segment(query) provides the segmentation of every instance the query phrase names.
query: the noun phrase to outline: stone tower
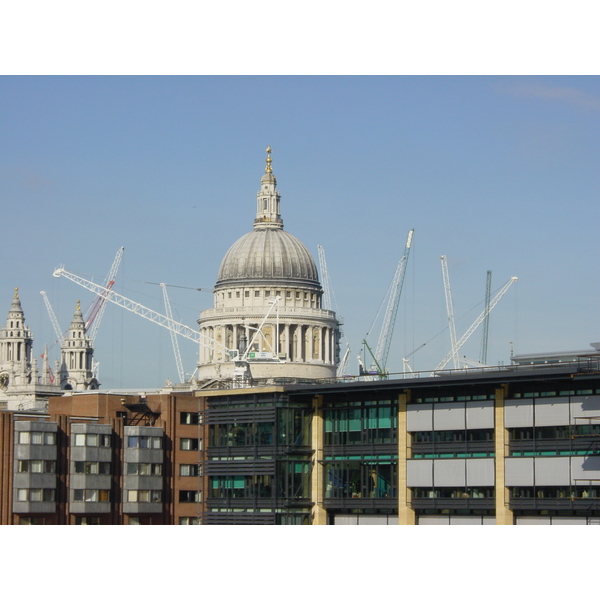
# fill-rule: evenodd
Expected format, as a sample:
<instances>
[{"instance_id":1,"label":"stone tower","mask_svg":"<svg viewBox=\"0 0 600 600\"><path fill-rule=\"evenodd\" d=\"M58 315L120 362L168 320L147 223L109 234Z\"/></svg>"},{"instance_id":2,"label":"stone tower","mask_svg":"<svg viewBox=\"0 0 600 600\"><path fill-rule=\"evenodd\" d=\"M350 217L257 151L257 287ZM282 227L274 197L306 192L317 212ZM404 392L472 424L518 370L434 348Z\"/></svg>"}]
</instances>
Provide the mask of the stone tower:
<instances>
[{"instance_id":1,"label":"stone tower","mask_svg":"<svg viewBox=\"0 0 600 600\"><path fill-rule=\"evenodd\" d=\"M99 385L94 376L92 364L93 354L93 346L92 341L87 335L85 323L82 314L79 300L78 299L72 322L62 343L61 349L60 385L62 390L73 390L77 391L98 389Z\"/></svg>"},{"instance_id":2,"label":"stone tower","mask_svg":"<svg viewBox=\"0 0 600 600\"><path fill-rule=\"evenodd\" d=\"M33 375L32 370L34 366L32 351L33 337L30 330L25 324L25 319L18 293L18 288L15 288L14 296L8 314L6 324L0 331L0 388L5 389L23 386L31 383Z\"/></svg>"}]
</instances>

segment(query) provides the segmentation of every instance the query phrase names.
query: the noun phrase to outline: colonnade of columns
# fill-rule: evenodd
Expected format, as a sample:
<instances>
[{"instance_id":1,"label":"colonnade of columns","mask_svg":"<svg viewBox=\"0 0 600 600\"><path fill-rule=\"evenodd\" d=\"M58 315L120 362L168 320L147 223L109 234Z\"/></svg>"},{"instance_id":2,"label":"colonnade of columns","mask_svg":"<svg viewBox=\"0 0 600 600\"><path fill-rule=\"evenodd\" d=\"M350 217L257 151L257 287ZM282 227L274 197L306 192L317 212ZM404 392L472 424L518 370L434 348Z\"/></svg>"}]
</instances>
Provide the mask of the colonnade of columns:
<instances>
[{"instance_id":1,"label":"colonnade of columns","mask_svg":"<svg viewBox=\"0 0 600 600\"><path fill-rule=\"evenodd\" d=\"M201 345L200 358L200 364L205 364L221 360L227 360L223 346L232 350L243 348L242 337L246 346L251 345L251 351L268 352L275 354L285 354L288 361L309 363L336 364L336 340L334 328L330 326L316 325L305 323L295 323L265 324L262 329L262 334L257 332L260 323L246 322L242 324L228 324L205 326L200 329L201 335L216 342L215 351L205 345Z\"/></svg>"}]
</instances>

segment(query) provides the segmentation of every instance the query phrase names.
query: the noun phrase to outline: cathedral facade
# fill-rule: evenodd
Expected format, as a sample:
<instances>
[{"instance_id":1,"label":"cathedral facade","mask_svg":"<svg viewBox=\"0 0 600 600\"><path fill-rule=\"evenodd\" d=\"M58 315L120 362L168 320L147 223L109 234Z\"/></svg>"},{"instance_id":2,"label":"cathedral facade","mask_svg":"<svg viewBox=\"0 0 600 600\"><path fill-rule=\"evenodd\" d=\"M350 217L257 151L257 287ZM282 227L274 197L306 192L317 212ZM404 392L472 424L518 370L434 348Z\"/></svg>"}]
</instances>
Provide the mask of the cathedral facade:
<instances>
[{"instance_id":1,"label":"cathedral facade","mask_svg":"<svg viewBox=\"0 0 600 600\"><path fill-rule=\"evenodd\" d=\"M14 296L7 316L6 325L0 329L0 410L21 410L46 411L49 397L63 395L66 390L94 390L99 388L99 384L92 371L93 345L86 332L86 328L78 302L72 322L61 344L61 360L56 362L54 372L49 364L47 347L41 357L41 370L33 351L33 336L31 330L25 323L25 318L17 288L15 288Z\"/></svg>"},{"instance_id":2,"label":"cathedral facade","mask_svg":"<svg viewBox=\"0 0 600 600\"><path fill-rule=\"evenodd\" d=\"M199 380L235 379L237 368L247 369L250 381L286 379L310 380L335 377L339 356L339 324L335 312L322 308L323 291L315 262L307 248L295 237L284 230L280 209L280 195L272 168L269 146L264 175L261 179L253 230L238 239L227 252L221 263L214 291L214 308L202 311L199 322L202 339L199 362Z\"/></svg>"}]
</instances>

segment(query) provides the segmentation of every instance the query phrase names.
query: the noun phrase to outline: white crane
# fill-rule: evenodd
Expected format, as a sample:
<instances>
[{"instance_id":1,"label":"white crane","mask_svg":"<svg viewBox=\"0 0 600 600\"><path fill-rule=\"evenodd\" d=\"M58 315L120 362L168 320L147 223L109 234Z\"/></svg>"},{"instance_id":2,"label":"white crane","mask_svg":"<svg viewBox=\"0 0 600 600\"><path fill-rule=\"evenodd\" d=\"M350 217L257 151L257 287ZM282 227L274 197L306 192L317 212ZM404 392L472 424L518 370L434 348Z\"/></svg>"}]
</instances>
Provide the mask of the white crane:
<instances>
[{"instance_id":1,"label":"white crane","mask_svg":"<svg viewBox=\"0 0 600 600\"><path fill-rule=\"evenodd\" d=\"M337 369L336 375L338 378L346 376L345 370L346 371L348 360L351 352L349 344L347 342L347 347L343 357Z\"/></svg>"},{"instance_id":2,"label":"white crane","mask_svg":"<svg viewBox=\"0 0 600 600\"><path fill-rule=\"evenodd\" d=\"M94 342L98 332L99 328L106 306L106 298L108 291L98 296L94 303L90 308L87 316L85 322L88 337ZM123 256L124 247L121 247L116 253L115 258L104 283L103 287L110 292L115 282L115 278Z\"/></svg>"},{"instance_id":3,"label":"white crane","mask_svg":"<svg viewBox=\"0 0 600 600\"><path fill-rule=\"evenodd\" d=\"M40 292L44 300L51 322L57 339L55 343L62 344L65 335L62 331L59 324L50 302L45 291Z\"/></svg>"},{"instance_id":4,"label":"white crane","mask_svg":"<svg viewBox=\"0 0 600 600\"><path fill-rule=\"evenodd\" d=\"M452 356L455 369L459 368L459 363L458 354L456 346L457 342L455 324L454 311L451 291L446 256L442 254L441 258L441 262L444 286L447 311L450 335Z\"/></svg>"},{"instance_id":5,"label":"white crane","mask_svg":"<svg viewBox=\"0 0 600 600\"><path fill-rule=\"evenodd\" d=\"M208 347L213 350L224 353L228 360L237 359L238 351L229 349L223 345L193 329L170 318L129 299L109 289L94 283L67 271L63 267L59 267L53 272L54 277L64 277L113 303L169 330L173 330L176 334Z\"/></svg>"},{"instance_id":6,"label":"white crane","mask_svg":"<svg viewBox=\"0 0 600 600\"><path fill-rule=\"evenodd\" d=\"M368 344L363 340L364 344L371 354L373 359L379 376L386 377L386 366L389 352L404 279L405 274L413 237L414 229L411 229L408 234L404 252L397 266L390 288L390 294L386 310L375 353L372 353Z\"/></svg>"},{"instance_id":7,"label":"white crane","mask_svg":"<svg viewBox=\"0 0 600 600\"><path fill-rule=\"evenodd\" d=\"M248 355L251 345L241 358L237 349L230 349L213 339L189 327L123 296L110 289L103 287L67 271L63 267L59 267L53 273L54 277L64 277L92 292L119 306L187 339L191 340L216 352L222 353L224 359L235 363L234 374L234 380L238 383L244 384L250 377L249 361ZM274 306L278 308L279 297L273 303L257 330L253 339L258 335L262 335L262 328ZM268 356L266 360L281 362L276 353L274 358ZM259 361L264 362L263 356Z\"/></svg>"},{"instance_id":8,"label":"white crane","mask_svg":"<svg viewBox=\"0 0 600 600\"><path fill-rule=\"evenodd\" d=\"M490 303L478 317L467 331L461 338L453 349L446 356L434 370L434 373L443 369L452 358L467 340L496 305L509 288L518 278L513 276L503 287L491 301Z\"/></svg>"},{"instance_id":9,"label":"white crane","mask_svg":"<svg viewBox=\"0 0 600 600\"><path fill-rule=\"evenodd\" d=\"M178 339L176 334L173 329L169 329L176 362L176 366L181 384L185 382L185 375L178 343ZM173 320L173 317L170 303L167 292L165 283L160 283L160 287L162 288L166 314L167 318Z\"/></svg>"},{"instance_id":10,"label":"white crane","mask_svg":"<svg viewBox=\"0 0 600 600\"><path fill-rule=\"evenodd\" d=\"M323 296L322 308L328 310L332 310L331 294L331 290L327 268L324 250L322 246L318 245L318 252L321 275L323 290L324 293Z\"/></svg>"},{"instance_id":11,"label":"white crane","mask_svg":"<svg viewBox=\"0 0 600 600\"><path fill-rule=\"evenodd\" d=\"M482 340L480 358L480 362L484 365L487 361L488 338L489 326L489 310L488 314L484 320L483 327ZM491 281L492 271L488 269L486 280L485 307L489 306L491 294Z\"/></svg>"}]
</instances>

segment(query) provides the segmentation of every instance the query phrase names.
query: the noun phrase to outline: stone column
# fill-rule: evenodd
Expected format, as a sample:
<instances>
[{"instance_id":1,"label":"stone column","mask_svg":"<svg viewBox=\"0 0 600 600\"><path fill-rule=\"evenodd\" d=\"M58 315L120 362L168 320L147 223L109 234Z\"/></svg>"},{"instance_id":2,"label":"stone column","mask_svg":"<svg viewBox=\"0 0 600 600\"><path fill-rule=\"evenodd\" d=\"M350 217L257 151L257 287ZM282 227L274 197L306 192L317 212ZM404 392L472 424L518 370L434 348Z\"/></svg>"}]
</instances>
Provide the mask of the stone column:
<instances>
[{"instance_id":1,"label":"stone column","mask_svg":"<svg viewBox=\"0 0 600 600\"><path fill-rule=\"evenodd\" d=\"M285 349L285 353L287 357L287 361L291 359L290 336L290 325L285 323L284 328L284 343L283 348Z\"/></svg>"},{"instance_id":2,"label":"stone column","mask_svg":"<svg viewBox=\"0 0 600 600\"><path fill-rule=\"evenodd\" d=\"M313 525L327 525L327 512L323 505L324 493L323 445L324 443L324 427L322 405L323 397L318 395L313 398L312 406L313 408L313 414L311 422L311 444L313 452L313 456L311 476L311 499L313 503L311 521Z\"/></svg>"},{"instance_id":3,"label":"stone column","mask_svg":"<svg viewBox=\"0 0 600 600\"><path fill-rule=\"evenodd\" d=\"M505 461L506 449L508 446L508 431L504 425L504 401L507 391L507 386L503 385L495 390L494 419L495 459L495 487L496 521L496 525L514 525L514 519L513 514L508 505L509 501L509 491L505 484Z\"/></svg>"},{"instance_id":4,"label":"stone column","mask_svg":"<svg viewBox=\"0 0 600 600\"><path fill-rule=\"evenodd\" d=\"M398 450L398 480L397 484L398 494L398 511L399 525L416 525L416 519L415 512L410 505L410 491L407 485L407 460L411 455L410 444L411 446L411 437L407 430L407 404L410 399L410 391L407 390L403 393L399 394L399 400L397 420Z\"/></svg>"}]
</instances>

